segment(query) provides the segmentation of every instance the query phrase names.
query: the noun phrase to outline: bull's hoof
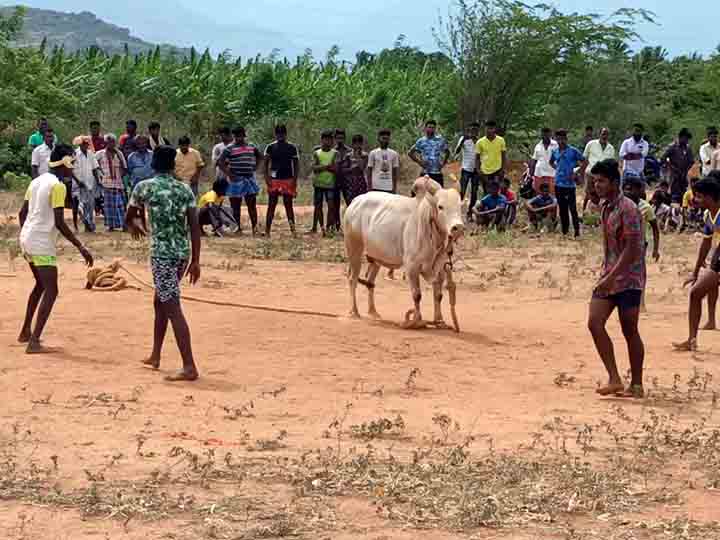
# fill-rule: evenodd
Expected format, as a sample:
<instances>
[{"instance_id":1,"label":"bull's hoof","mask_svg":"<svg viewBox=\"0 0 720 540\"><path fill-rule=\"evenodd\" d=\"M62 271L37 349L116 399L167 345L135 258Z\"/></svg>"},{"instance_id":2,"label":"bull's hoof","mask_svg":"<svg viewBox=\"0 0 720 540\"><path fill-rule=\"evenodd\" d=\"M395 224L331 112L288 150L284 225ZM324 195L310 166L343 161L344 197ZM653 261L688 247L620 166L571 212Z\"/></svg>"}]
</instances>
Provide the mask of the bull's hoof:
<instances>
[{"instance_id":1,"label":"bull's hoof","mask_svg":"<svg viewBox=\"0 0 720 540\"><path fill-rule=\"evenodd\" d=\"M402 329L416 330L423 329L427 328L428 324L427 322L421 319L414 319L410 320L406 320L402 325Z\"/></svg>"},{"instance_id":2,"label":"bull's hoof","mask_svg":"<svg viewBox=\"0 0 720 540\"><path fill-rule=\"evenodd\" d=\"M362 318L361 317L359 311L353 310L351 310L348 315L349 318L358 320Z\"/></svg>"},{"instance_id":3,"label":"bull's hoof","mask_svg":"<svg viewBox=\"0 0 720 540\"><path fill-rule=\"evenodd\" d=\"M369 317L374 320L379 320L381 319L381 315L376 311L370 311L368 314Z\"/></svg>"},{"instance_id":4,"label":"bull's hoof","mask_svg":"<svg viewBox=\"0 0 720 540\"><path fill-rule=\"evenodd\" d=\"M429 324L435 328L445 330L450 329L450 326L442 319L438 320L436 320Z\"/></svg>"}]
</instances>

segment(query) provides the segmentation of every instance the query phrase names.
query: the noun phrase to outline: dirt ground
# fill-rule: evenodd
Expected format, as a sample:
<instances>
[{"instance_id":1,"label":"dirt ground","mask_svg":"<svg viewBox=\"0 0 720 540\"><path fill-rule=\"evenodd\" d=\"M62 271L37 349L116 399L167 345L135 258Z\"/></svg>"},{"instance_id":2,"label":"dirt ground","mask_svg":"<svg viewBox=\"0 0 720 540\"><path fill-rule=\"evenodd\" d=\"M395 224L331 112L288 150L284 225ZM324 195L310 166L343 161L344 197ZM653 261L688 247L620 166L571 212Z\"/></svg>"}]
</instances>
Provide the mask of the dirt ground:
<instances>
[{"instance_id":1,"label":"dirt ground","mask_svg":"<svg viewBox=\"0 0 720 540\"><path fill-rule=\"evenodd\" d=\"M146 292L91 293L83 288L85 270L71 246L62 242L60 272L61 293L44 339L59 351L43 357L28 357L16 340L32 278L19 259L14 269L0 265L0 273L14 272L16 277L0 277L0 387L3 397L0 427L0 527L10 539L306 538L342 540L638 538L717 538L720 507L710 443L717 427L715 383L719 377L720 333L702 333L700 352L693 355L673 353L670 342L686 335L686 293L680 285L694 259L698 239L689 235L666 237L663 260L649 265L648 313L642 316L641 329L647 349L646 378L650 396L641 402L598 398L593 390L606 378L585 325L587 304L600 260L600 240L594 233L580 241L497 234L465 238L457 266L461 334L443 330L405 331L398 326L411 302L405 282L380 280L376 295L383 322L345 319L349 306L341 239L288 238L284 221L277 221L277 239L206 239L201 284L184 292L202 299L317 311L338 317L320 317L184 302L202 378L191 384L164 383L163 375L179 368L180 359L169 331L160 374L142 368L138 362L150 351L153 322L151 295ZM132 272L148 280L147 247L122 235L83 237L103 265L121 255ZM481 520L468 505L485 485L507 486L508 455L527 464L538 480L515 494L503 488L483 499L497 506ZM556 470L585 464L594 470L593 476L620 482L589 493L585 484L555 483ZM463 452L464 468L436 470L432 464L453 449ZM609 324L623 371L628 365L617 321ZM610 427L630 433L623 453L609 441ZM473 480L468 463L476 459L496 475ZM525 498L550 486L555 490L530 504ZM658 415L665 422L653 432L653 447L646 436ZM400 470L426 451L427 463ZM432 316L429 288L424 296L425 317ZM631 502L620 502L592 503L621 494ZM627 478L615 478L613 470L627 465ZM678 449L694 436L700 445ZM361 307L366 308L366 293L360 290Z\"/></svg>"}]
</instances>

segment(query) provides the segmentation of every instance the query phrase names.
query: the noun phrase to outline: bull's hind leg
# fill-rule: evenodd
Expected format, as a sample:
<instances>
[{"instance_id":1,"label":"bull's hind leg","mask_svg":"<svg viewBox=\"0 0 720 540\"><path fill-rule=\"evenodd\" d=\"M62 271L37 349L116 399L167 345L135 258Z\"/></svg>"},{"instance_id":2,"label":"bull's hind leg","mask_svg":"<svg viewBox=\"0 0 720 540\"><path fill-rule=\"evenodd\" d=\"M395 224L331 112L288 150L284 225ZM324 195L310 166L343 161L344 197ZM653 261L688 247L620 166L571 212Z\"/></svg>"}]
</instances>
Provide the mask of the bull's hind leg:
<instances>
[{"instance_id":1,"label":"bull's hind leg","mask_svg":"<svg viewBox=\"0 0 720 540\"><path fill-rule=\"evenodd\" d=\"M408 280L410 284L411 292L415 308L410 310L406 313L403 328L414 329L424 328L426 325L422 319L421 310L421 303L422 295L420 281L420 274L417 269L413 269L407 271Z\"/></svg>"},{"instance_id":2,"label":"bull's hind leg","mask_svg":"<svg viewBox=\"0 0 720 540\"><path fill-rule=\"evenodd\" d=\"M349 263L348 278L351 300L351 306L350 317L355 318L360 318L360 315L357 304L357 287L362 267L362 250L357 250L352 244L352 240L349 235L345 237L346 243L346 249Z\"/></svg>"},{"instance_id":3,"label":"bull's hind leg","mask_svg":"<svg viewBox=\"0 0 720 540\"><path fill-rule=\"evenodd\" d=\"M377 276L380 270L380 266L375 262L370 262L366 276L367 281L366 285L368 288L368 313L371 318L375 319L379 319L381 318L376 309L375 300L375 284Z\"/></svg>"}]
</instances>

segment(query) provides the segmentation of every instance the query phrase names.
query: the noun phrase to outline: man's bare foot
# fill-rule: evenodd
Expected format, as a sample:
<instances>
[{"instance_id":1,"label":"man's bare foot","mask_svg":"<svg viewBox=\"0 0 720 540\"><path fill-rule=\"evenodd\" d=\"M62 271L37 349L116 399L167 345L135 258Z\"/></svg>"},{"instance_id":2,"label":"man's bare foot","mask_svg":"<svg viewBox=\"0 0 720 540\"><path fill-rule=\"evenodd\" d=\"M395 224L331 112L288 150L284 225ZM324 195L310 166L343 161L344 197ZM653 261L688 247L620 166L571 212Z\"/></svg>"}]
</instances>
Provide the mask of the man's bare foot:
<instances>
[{"instance_id":1,"label":"man's bare foot","mask_svg":"<svg viewBox=\"0 0 720 540\"><path fill-rule=\"evenodd\" d=\"M625 390L623 383L610 383L607 385L596 389L596 393L602 396L609 396L614 395Z\"/></svg>"},{"instance_id":2,"label":"man's bare foot","mask_svg":"<svg viewBox=\"0 0 720 540\"><path fill-rule=\"evenodd\" d=\"M691 339L681 343L673 343L673 347L676 351L685 352L696 352L698 347L696 339Z\"/></svg>"},{"instance_id":3,"label":"man's bare foot","mask_svg":"<svg viewBox=\"0 0 720 540\"><path fill-rule=\"evenodd\" d=\"M712 331L717 330L717 328L716 323L712 322L709 321L702 329L706 331Z\"/></svg>"},{"instance_id":4,"label":"man's bare foot","mask_svg":"<svg viewBox=\"0 0 720 540\"><path fill-rule=\"evenodd\" d=\"M639 385L632 385L620 392L616 393L616 397L636 399L643 399L645 395L643 386Z\"/></svg>"},{"instance_id":5,"label":"man's bare foot","mask_svg":"<svg viewBox=\"0 0 720 540\"><path fill-rule=\"evenodd\" d=\"M147 367L151 368L155 370L158 370L160 366L160 360L159 358L155 358L151 356L146 359L142 361L142 364Z\"/></svg>"},{"instance_id":6,"label":"man's bare foot","mask_svg":"<svg viewBox=\"0 0 720 540\"><path fill-rule=\"evenodd\" d=\"M47 354L51 353L56 352L57 349L47 348L42 345L40 341L30 339L28 343L26 350L26 354Z\"/></svg>"},{"instance_id":7,"label":"man's bare foot","mask_svg":"<svg viewBox=\"0 0 720 540\"><path fill-rule=\"evenodd\" d=\"M191 371L187 372L183 370L171 375L165 376L165 381L172 382L181 382L186 381L190 382L195 381L200 377L197 371Z\"/></svg>"},{"instance_id":8,"label":"man's bare foot","mask_svg":"<svg viewBox=\"0 0 720 540\"><path fill-rule=\"evenodd\" d=\"M17 340L19 344L20 343L29 343L31 338L31 337L30 333L21 332Z\"/></svg>"}]
</instances>

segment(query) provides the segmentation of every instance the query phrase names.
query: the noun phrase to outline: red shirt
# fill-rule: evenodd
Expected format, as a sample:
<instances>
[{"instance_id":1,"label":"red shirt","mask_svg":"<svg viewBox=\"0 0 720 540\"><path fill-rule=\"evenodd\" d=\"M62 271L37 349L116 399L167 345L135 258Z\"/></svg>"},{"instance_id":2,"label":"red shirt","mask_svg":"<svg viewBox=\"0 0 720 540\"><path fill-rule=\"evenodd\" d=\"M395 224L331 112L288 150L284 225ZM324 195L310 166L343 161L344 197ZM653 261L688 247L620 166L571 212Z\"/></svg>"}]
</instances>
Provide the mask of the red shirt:
<instances>
[{"instance_id":1,"label":"red shirt","mask_svg":"<svg viewBox=\"0 0 720 540\"><path fill-rule=\"evenodd\" d=\"M505 195L506 201L510 203L516 201L516 195L512 190L508 189L503 189L501 192L504 197Z\"/></svg>"},{"instance_id":2,"label":"red shirt","mask_svg":"<svg viewBox=\"0 0 720 540\"><path fill-rule=\"evenodd\" d=\"M607 275L616 265L623 251L627 246L632 245L635 250L635 258L621 273L617 274L614 281L607 292L610 296L627 290L644 290L646 281L644 228L640 212L634 201L620 194L618 199L605 201L602 208L602 223L605 252L603 264L602 275Z\"/></svg>"},{"instance_id":3,"label":"red shirt","mask_svg":"<svg viewBox=\"0 0 720 540\"><path fill-rule=\"evenodd\" d=\"M97 136L91 136L91 143L93 151L96 153L106 148L106 143L102 134Z\"/></svg>"}]
</instances>

